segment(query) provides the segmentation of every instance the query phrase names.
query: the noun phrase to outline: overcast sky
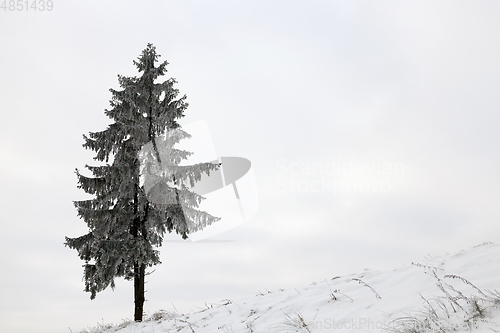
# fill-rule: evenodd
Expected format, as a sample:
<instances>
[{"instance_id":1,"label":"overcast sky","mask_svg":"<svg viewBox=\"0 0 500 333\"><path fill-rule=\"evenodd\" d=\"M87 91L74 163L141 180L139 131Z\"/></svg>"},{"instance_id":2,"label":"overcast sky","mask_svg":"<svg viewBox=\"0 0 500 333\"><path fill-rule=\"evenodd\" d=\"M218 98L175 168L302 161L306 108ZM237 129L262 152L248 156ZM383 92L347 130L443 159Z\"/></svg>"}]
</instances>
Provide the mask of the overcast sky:
<instances>
[{"instance_id":1,"label":"overcast sky","mask_svg":"<svg viewBox=\"0 0 500 333\"><path fill-rule=\"evenodd\" d=\"M500 62L500 2L494 1L97 1L53 0L53 11L12 11L0 9L0 112L1 227L0 238L0 323L5 332L74 332L99 322L118 322L133 315L133 284L119 279L115 291L105 290L92 302L84 289L82 264L75 251L64 247L64 236L76 237L88 232L85 223L77 217L72 201L88 197L76 187L75 169L93 163L93 153L82 148L82 134L104 130L110 121L103 113L109 106L110 88L118 88L117 75L137 75L133 62L150 42L169 63L167 77L174 77L190 105L182 124L206 119L218 156L240 156L251 161L259 199L259 211L249 222L211 239L227 242L168 242L160 249L163 263L148 278L145 312L175 308L184 312L226 299L244 298L261 291L289 288L365 269L394 268L435 255L458 251L486 241L500 241L500 132Z\"/></svg>"}]
</instances>

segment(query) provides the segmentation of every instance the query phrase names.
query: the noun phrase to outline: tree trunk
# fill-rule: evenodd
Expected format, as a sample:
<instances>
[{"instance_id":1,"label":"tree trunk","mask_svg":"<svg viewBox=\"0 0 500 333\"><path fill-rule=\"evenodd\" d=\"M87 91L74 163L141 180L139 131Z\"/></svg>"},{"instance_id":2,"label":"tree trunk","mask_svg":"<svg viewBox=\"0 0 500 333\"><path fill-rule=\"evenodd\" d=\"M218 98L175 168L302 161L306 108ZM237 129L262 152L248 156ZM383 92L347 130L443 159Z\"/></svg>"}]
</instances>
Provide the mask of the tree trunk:
<instances>
[{"instance_id":1,"label":"tree trunk","mask_svg":"<svg viewBox=\"0 0 500 333\"><path fill-rule=\"evenodd\" d=\"M134 321L141 322L143 318L143 307L145 299L145 265L136 263L134 265L134 300L135 304Z\"/></svg>"},{"instance_id":2,"label":"tree trunk","mask_svg":"<svg viewBox=\"0 0 500 333\"><path fill-rule=\"evenodd\" d=\"M134 261L134 302L135 306L134 315L134 321L141 322L143 318L143 307L145 299L145 264ZM134 214L135 218L131 227L130 233L135 240L139 237L139 230L142 223L141 233L142 231L142 237L146 238L146 234L145 225L143 221L141 222L137 216L139 199L138 197L139 193L139 187L137 183L135 187L134 202Z\"/></svg>"}]
</instances>

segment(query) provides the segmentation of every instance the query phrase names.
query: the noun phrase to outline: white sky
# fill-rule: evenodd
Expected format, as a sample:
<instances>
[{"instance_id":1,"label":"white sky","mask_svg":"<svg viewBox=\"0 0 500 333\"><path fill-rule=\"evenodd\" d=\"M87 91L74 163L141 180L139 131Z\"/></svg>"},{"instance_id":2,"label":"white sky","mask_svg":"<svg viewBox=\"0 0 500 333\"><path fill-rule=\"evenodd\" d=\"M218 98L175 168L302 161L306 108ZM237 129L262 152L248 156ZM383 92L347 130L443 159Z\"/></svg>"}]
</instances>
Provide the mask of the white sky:
<instances>
[{"instance_id":1,"label":"white sky","mask_svg":"<svg viewBox=\"0 0 500 333\"><path fill-rule=\"evenodd\" d=\"M126 1L55 1L52 12L0 11L0 110L3 114L0 130L1 231L0 236L0 321L7 332L69 332L100 322L118 322L133 315L133 285L120 280L114 292L108 289L91 302L84 290L82 263L75 252L63 246L64 236L76 237L88 231L83 221L78 219L71 201L87 198L76 186L74 170L93 163L93 153L82 148L82 134L103 130L109 122L103 111L109 107L110 88L118 88L117 75L136 75L133 62L150 41L170 64L168 75L176 78L189 103L183 123L207 119L218 156L240 156L251 160L260 200L259 212L251 221L215 238L232 242L200 243L167 242L161 249L163 263L148 278L146 312L176 307L183 312L226 299L245 297L259 291L287 288L367 268L376 269L396 267L427 256L457 251L487 241L499 242L500 137L498 129L500 121L498 91L500 87L500 3L496 1Z\"/></svg>"}]
</instances>

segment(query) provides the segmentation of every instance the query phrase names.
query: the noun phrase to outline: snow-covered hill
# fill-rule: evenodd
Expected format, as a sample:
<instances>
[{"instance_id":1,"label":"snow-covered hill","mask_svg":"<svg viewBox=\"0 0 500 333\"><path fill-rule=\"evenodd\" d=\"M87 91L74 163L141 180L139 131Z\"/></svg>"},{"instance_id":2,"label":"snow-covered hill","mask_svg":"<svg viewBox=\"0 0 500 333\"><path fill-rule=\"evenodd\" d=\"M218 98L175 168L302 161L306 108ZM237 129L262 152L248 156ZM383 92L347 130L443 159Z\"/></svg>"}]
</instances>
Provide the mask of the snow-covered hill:
<instances>
[{"instance_id":1,"label":"snow-covered hill","mask_svg":"<svg viewBox=\"0 0 500 333\"><path fill-rule=\"evenodd\" d=\"M182 314L172 311L159 311L142 323L127 322L114 326L106 325L81 332L115 332L120 333L143 332L254 332L258 333L275 332L348 332L356 331L383 332L439 332L460 331L491 332L500 331L500 245L487 243L452 255L431 258L419 263L411 263L398 269L381 271L366 271L352 275L330 277L307 286L288 290L266 291L245 299L237 300L223 300L219 306L209 306L205 310Z\"/></svg>"}]
</instances>

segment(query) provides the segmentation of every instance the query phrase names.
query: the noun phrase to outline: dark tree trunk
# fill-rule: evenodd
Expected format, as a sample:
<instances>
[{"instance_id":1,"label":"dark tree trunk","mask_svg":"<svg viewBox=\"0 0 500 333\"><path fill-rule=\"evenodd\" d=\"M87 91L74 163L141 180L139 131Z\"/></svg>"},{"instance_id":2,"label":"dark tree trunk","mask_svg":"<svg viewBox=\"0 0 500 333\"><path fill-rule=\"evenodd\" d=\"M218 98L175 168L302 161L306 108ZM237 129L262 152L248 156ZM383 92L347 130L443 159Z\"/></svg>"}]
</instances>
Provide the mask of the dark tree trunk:
<instances>
[{"instance_id":1,"label":"dark tree trunk","mask_svg":"<svg viewBox=\"0 0 500 333\"><path fill-rule=\"evenodd\" d=\"M145 298L145 264L136 261L134 264L134 302L135 306L134 315L134 321L141 322L143 318L143 309ZM137 239L139 236L139 229L141 229L142 235L146 239L146 233L144 221L142 221L137 217L138 207L138 192L139 192L137 183L135 188L134 203L134 214L136 217L132 225L131 232L134 239Z\"/></svg>"},{"instance_id":2,"label":"dark tree trunk","mask_svg":"<svg viewBox=\"0 0 500 333\"><path fill-rule=\"evenodd\" d=\"M145 265L136 263L134 265L134 300L135 304L134 321L141 322L143 318L143 307L145 299Z\"/></svg>"}]
</instances>

